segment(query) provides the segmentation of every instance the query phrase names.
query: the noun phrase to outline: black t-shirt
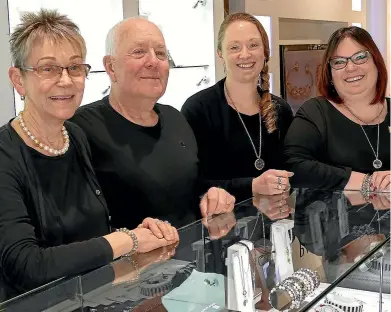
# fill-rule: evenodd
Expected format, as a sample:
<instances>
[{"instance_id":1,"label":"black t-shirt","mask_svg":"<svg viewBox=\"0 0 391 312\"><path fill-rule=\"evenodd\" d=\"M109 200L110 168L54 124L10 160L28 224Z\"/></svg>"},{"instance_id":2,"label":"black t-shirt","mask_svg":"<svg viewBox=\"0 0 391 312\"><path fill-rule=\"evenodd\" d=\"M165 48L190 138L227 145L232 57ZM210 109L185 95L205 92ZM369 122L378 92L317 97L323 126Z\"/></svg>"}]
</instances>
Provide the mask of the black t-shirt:
<instances>
[{"instance_id":1,"label":"black t-shirt","mask_svg":"<svg viewBox=\"0 0 391 312\"><path fill-rule=\"evenodd\" d=\"M378 125L367 125L361 126L349 119L333 106L329 101L322 97L317 97L303 104L296 114L285 140L285 150L288 168L295 173L292 182L293 186L328 189L343 189L349 180L352 171L364 173L372 173L376 170L373 166L375 155L363 131L364 130L376 153L378 140ZM379 124L379 158L383 164L379 170L390 170L390 113L390 99L387 97L387 114L384 121Z\"/></svg>"},{"instance_id":2,"label":"black t-shirt","mask_svg":"<svg viewBox=\"0 0 391 312\"><path fill-rule=\"evenodd\" d=\"M79 125L86 133L92 150L92 162L105 197L111 214L113 227L124 227L133 228L140 224L145 217L155 217L167 220L175 226L182 226L195 220L198 211L199 197L203 191L198 182L198 169L197 146L193 132L182 115L175 109L166 105L156 104L154 108L160 118L157 125L153 127L145 127L132 123L112 108L107 96L100 101L81 107L71 121Z\"/></svg>"},{"instance_id":3,"label":"black t-shirt","mask_svg":"<svg viewBox=\"0 0 391 312\"><path fill-rule=\"evenodd\" d=\"M203 177L214 184L218 184L231 193L239 200L252 197L252 180L268 169L283 169L283 142L293 117L291 108L284 100L272 94L272 102L276 112L277 130L269 134L263 119L261 124L262 130L262 139L261 158L266 162L263 171L258 171L254 165L256 157L253 146L237 113L227 102L224 92L224 79L218 82L213 86L199 92L187 99L181 110L194 132L198 143L200 166ZM258 153L260 138L260 123L258 113L252 116L240 114ZM260 94L263 92L258 90Z\"/></svg>"},{"instance_id":4,"label":"black t-shirt","mask_svg":"<svg viewBox=\"0 0 391 312\"><path fill-rule=\"evenodd\" d=\"M71 139L68 151L63 155L52 157L44 155L31 148L28 148L44 195L51 205L51 212L57 213L57 219L62 229L63 237L62 244L68 244L77 241L87 240L91 237L98 237L105 233L106 227L106 212L104 208L91 187L88 182L76 153L75 147Z\"/></svg>"}]
</instances>

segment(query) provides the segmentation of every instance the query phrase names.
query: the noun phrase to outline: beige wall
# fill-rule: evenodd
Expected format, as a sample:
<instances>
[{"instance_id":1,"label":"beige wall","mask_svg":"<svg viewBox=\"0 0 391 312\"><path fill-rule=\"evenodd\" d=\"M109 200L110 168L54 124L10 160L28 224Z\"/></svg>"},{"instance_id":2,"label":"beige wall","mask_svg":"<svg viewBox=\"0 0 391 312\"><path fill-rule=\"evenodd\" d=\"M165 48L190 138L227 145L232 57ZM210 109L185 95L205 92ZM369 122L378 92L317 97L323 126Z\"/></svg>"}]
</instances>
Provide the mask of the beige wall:
<instances>
[{"instance_id":1,"label":"beige wall","mask_svg":"<svg viewBox=\"0 0 391 312\"><path fill-rule=\"evenodd\" d=\"M232 12L244 7L246 12L256 16L271 16L272 20L272 33L271 38L273 54L269 63L270 70L273 74L273 89L275 94L280 95L280 71L279 44L317 44L326 42L331 33L336 29L343 26L347 26L354 22L359 23L365 28L366 24L366 1L362 0L362 12L356 12L352 11L352 0L267 0L236 0L237 4L230 8ZM281 23L280 18L293 20L285 20ZM339 22L337 23L328 23L330 22Z\"/></svg>"}]
</instances>

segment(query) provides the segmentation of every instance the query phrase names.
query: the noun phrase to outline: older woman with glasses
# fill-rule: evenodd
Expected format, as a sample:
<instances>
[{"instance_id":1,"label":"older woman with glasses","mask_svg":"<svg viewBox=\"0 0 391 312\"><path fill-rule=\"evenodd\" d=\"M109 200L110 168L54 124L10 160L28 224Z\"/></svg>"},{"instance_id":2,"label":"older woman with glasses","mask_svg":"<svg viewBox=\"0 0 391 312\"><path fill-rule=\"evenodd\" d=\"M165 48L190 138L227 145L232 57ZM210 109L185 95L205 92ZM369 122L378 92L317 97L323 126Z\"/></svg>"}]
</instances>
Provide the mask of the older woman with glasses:
<instances>
[{"instance_id":1,"label":"older woman with glasses","mask_svg":"<svg viewBox=\"0 0 391 312\"><path fill-rule=\"evenodd\" d=\"M9 77L16 90L25 101L24 109L19 116L0 128L0 279L13 286L16 293L27 290L64 276L71 276L106 264L118 257L133 252L146 252L175 242L179 239L176 230L168 224L157 220L143 220L152 225L147 228L141 226L133 231L123 228L111 234L108 209L90 161L91 156L88 142L80 128L66 120L72 117L82 100L86 77L90 69L89 65L84 63L86 55L86 46L77 26L65 16L53 11L42 10L38 13L27 13L22 18L22 22L15 30L10 39L13 65L9 70Z\"/></svg>"},{"instance_id":2,"label":"older woman with glasses","mask_svg":"<svg viewBox=\"0 0 391 312\"><path fill-rule=\"evenodd\" d=\"M390 99L385 97L387 85L387 71L382 55L368 32L361 28L355 27L338 29L331 37L325 52L318 82L318 87L321 97L314 98L304 103L297 113L285 139L285 152L288 168L295 173L292 182L293 186L334 189L361 190L368 201L368 193L390 190Z\"/></svg>"}]
</instances>

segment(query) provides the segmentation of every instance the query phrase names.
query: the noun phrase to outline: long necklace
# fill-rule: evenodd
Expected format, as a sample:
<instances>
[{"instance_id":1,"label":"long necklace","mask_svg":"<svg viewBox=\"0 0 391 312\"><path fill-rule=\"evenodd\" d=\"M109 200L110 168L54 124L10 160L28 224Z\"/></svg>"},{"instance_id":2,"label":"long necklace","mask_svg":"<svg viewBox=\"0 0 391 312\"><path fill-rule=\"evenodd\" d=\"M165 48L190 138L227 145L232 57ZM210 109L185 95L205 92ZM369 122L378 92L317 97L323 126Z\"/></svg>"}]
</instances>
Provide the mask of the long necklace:
<instances>
[{"instance_id":1,"label":"long necklace","mask_svg":"<svg viewBox=\"0 0 391 312\"><path fill-rule=\"evenodd\" d=\"M244 269L242 257L241 255L239 258L239 260L240 266L239 264L241 278L243 290L242 295L243 293L244 300L243 304L245 307L248 301L247 298L247 293L246 280L244 274Z\"/></svg>"},{"instance_id":2,"label":"long necklace","mask_svg":"<svg viewBox=\"0 0 391 312\"><path fill-rule=\"evenodd\" d=\"M380 169L382 166L382 162L379 158L379 132L380 124L378 121L377 126L377 144L376 153L370 141L368 136L363 127L361 124L359 124L371 148L374 154L375 158L375 159L372 164L375 169ZM353 111L345 104L346 105L344 105L353 116L362 122L368 125L366 122L362 121L359 117L355 115ZM379 115L374 119L371 122L375 120L375 119L379 117L384 107L384 104Z\"/></svg>"},{"instance_id":3,"label":"long necklace","mask_svg":"<svg viewBox=\"0 0 391 312\"><path fill-rule=\"evenodd\" d=\"M236 111L245 131L250 141L254 151L256 158L255 162L254 163L255 168L260 171L264 168L265 164L264 160L261 158L262 138L262 123L261 112L259 112L259 129L260 127L259 136L259 151L257 152L255 145L253 141L239 112L237 108L231 98L229 94L227 89L226 84L224 84L224 88L228 101L232 104Z\"/></svg>"},{"instance_id":4,"label":"long necklace","mask_svg":"<svg viewBox=\"0 0 391 312\"><path fill-rule=\"evenodd\" d=\"M44 144L37 139L31 132L27 127L23 119L22 112L20 112L18 116L19 125L28 137L33 141L36 146L56 156L65 154L69 148L69 138L68 133L65 127L63 125L62 129L62 133L64 142L64 144L63 148L59 150L55 149L52 148L47 145Z\"/></svg>"}]
</instances>

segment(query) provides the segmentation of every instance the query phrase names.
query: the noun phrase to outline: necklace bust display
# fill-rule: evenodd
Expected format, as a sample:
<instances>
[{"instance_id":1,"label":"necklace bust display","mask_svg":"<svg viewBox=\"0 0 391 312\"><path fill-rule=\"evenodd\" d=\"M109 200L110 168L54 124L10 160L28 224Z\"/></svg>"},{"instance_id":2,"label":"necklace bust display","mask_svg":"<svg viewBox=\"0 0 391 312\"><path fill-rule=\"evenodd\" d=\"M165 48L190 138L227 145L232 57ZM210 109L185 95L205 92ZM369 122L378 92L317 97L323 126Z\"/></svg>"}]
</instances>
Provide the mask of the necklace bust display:
<instances>
[{"instance_id":1,"label":"necklace bust display","mask_svg":"<svg viewBox=\"0 0 391 312\"><path fill-rule=\"evenodd\" d=\"M312 88L314 81L312 73L311 73L309 65L307 64L306 63L304 71L306 78L307 76L308 83L303 86L298 86L294 85L291 81L292 77L292 75L297 76L300 72L300 67L298 62L296 61L293 67L288 71L286 79L286 85L287 91L290 95L293 98L297 100L305 100L309 97L310 97L312 92ZM305 79L301 79L299 80L303 80Z\"/></svg>"}]
</instances>

